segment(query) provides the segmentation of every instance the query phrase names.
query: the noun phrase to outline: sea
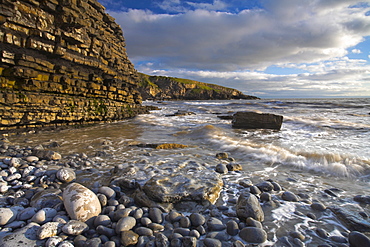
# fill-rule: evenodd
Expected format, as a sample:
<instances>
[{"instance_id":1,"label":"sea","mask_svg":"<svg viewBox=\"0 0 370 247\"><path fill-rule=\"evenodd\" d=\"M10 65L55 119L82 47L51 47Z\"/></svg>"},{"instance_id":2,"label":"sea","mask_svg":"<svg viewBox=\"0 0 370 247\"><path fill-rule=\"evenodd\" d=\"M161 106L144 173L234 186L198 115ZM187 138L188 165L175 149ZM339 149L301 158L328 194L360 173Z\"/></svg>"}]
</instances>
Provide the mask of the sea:
<instances>
[{"instance_id":1,"label":"sea","mask_svg":"<svg viewBox=\"0 0 370 247\"><path fill-rule=\"evenodd\" d=\"M270 179L277 182L285 189L297 194L308 194L312 200L317 200L328 206L338 206L354 212L363 211L370 215L370 206L357 204L352 198L357 195L370 196L370 98L321 98L319 99L285 99L182 101L146 101L142 104L159 107L148 114L140 115L134 118L118 122L99 124L87 127L49 131L41 131L37 133L8 137L12 142L32 146L56 142L60 145L54 148L64 156L79 153L84 153L100 162L107 169L114 165L144 160L159 167L163 164L179 165L190 160L212 167L220 163L215 157L216 153L225 152L237 163L243 167L243 171L222 175L226 184L219 203L224 203L239 195L241 181L249 179L255 184ZM301 231L313 231L318 227L323 228L332 235L339 235L344 231L348 231L347 226L337 219L330 210L316 215L316 219L304 216L310 212L309 206L302 203L292 203L286 202L275 208L270 209L270 214L263 225L268 229L269 239L275 240L292 230ZM239 111L247 111L276 114L284 116L281 130L263 130L233 129L230 120L218 116L229 116ZM160 144L162 143L175 143L189 146L182 149L160 150L141 147L137 144ZM182 116L173 116L177 111L189 113ZM315 243L315 237L311 237L311 244Z\"/></svg>"}]
</instances>

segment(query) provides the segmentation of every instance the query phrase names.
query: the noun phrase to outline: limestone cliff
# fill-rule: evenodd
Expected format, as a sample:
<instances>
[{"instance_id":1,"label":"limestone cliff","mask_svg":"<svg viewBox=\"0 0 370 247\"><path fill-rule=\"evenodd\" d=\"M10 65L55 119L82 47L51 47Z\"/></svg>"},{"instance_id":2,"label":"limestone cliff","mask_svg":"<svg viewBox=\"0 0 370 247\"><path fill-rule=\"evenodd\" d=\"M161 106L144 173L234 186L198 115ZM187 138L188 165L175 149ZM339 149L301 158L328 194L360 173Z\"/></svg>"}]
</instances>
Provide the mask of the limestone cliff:
<instances>
[{"instance_id":1,"label":"limestone cliff","mask_svg":"<svg viewBox=\"0 0 370 247\"><path fill-rule=\"evenodd\" d=\"M61 124L67 124L117 120L133 116L146 111L141 105L141 97L138 91L138 76L133 65L127 57L122 30L112 17L105 13L104 7L94 0L0 0L0 129Z\"/></svg>"},{"instance_id":2,"label":"limestone cliff","mask_svg":"<svg viewBox=\"0 0 370 247\"><path fill-rule=\"evenodd\" d=\"M142 95L143 99L147 99L162 100L166 99L169 100L215 100L238 99L258 99L258 97L246 95L239 91L231 88L223 87L218 85L200 82L192 80L171 77L157 76L151 76L139 73L141 80L140 87L140 91Z\"/></svg>"}]
</instances>

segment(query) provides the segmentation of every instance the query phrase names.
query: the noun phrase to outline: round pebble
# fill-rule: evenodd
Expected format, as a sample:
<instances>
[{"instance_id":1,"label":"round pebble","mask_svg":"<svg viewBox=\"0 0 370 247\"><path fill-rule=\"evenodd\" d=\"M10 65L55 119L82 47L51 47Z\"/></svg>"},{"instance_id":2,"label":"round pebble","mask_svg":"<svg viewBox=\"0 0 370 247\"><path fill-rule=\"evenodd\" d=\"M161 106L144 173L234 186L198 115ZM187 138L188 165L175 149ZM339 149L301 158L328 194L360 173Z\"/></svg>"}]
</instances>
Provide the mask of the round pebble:
<instances>
[{"instance_id":1,"label":"round pebble","mask_svg":"<svg viewBox=\"0 0 370 247\"><path fill-rule=\"evenodd\" d=\"M221 220L218 219L214 217L211 217L207 222L208 229L211 231L221 231L225 229L226 227Z\"/></svg>"},{"instance_id":2,"label":"round pebble","mask_svg":"<svg viewBox=\"0 0 370 247\"><path fill-rule=\"evenodd\" d=\"M149 218L153 221L151 222L158 223L159 223L159 224L163 222L163 220L162 211L158 208L150 208L149 211Z\"/></svg>"},{"instance_id":3,"label":"round pebble","mask_svg":"<svg viewBox=\"0 0 370 247\"><path fill-rule=\"evenodd\" d=\"M237 222L233 220L229 220L231 221L228 221L226 225L227 233L232 236L236 236L239 232L239 227Z\"/></svg>"},{"instance_id":4,"label":"round pebble","mask_svg":"<svg viewBox=\"0 0 370 247\"><path fill-rule=\"evenodd\" d=\"M216 172L217 172L221 174L227 174L229 170L228 169L226 165L224 164L219 164L216 166L216 170L215 168Z\"/></svg>"},{"instance_id":5,"label":"round pebble","mask_svg":"<svg viewBox=\"0 0 370 247\"><path fill-rule=\"evenodd\" d=\"M370 238L368 237L364 234L360 232L356 231L352 231L349 235L348 239L351 247L361 247L370 246Z\"/></svg>"},{"instance_id":6,"label":"round pebble","mask_svg":"<svg viewBox=\"0 0 370 247\"><path fill-rule=\"evenodd\" d=\"M128 231L134 228L136 224L136 219L133 217L129 216L121 218L119 221L118 221L115 229L117 234L124 231Z\"/></svg>"},{"instance_id":7,"label":"round pebble","mask_svg":"<svg viewBox=\"0 0 370 247\"><path fill-rule=\"evenodd\" d=\"M194 227L197 227L202 225L205 224L206 220L204 216L198 213L192 213L190 216L191 225Z\"/></svg>"},{"instance_id":8,"label":"round pebble","mask_svg":"<svg viewBox=\"0 0 370 247\"><path fill-rule=\"evenodd\" d=\"M282 195L282 199L286 201L294 202L298 202L299 200L297 196L293 193L289 191L285 191Z\"/></svg>"},{"instance_id":9,"label":"round pebble","mask_svg":"<svg viewBox=\"0 0 370 247\"><path fill-rule=\"evenodd\" d=\"M58 234L59 234L62 224L61 224L57 222L47 222L38 229L37 234L37 238L41 240L55 236Z\"/></svg>"},{"instance_id":10,"label":"round pebble","mask_svg":"<svg viewBox=\"0 0 370 247\"><path fill-rule=\"evenodd\" d=\"M267 239L267 234L263 229L255 227L246 227L241 230L239 234L240 237L247 242L252 243L262 243L266 241Z\"/></svg>"},{"instance_id":11,"label":"round pebble","mask_svg":"<svg viewBox=\"0 0 370 247\"><path fill-rule=\"evenodd\" d=\"M125 231L121 232L121 237L120 239L123 246L127 246L134 245L138 243L139 235L134 232L130 230L131 231Z\"/></svg>"},{"instance_id":12,"label":"round pebble","mask_svg":"<svg viewBox=\"0 0 370 247\"><path fill-rule=\"evenodd\" d=\"M216 239L209 238L205 238L204 241L204 245L207 247L222 247L222 244L220 240Z\"/></svg>"}]
</instances>

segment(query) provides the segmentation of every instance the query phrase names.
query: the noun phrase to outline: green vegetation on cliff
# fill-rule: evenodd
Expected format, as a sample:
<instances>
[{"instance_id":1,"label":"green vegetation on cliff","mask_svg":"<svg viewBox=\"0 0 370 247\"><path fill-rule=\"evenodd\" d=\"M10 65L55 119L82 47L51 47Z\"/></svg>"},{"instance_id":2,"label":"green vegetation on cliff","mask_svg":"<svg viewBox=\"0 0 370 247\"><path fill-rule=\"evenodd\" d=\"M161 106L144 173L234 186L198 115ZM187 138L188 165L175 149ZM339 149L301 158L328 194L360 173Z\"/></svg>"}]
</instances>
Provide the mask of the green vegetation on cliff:
<instances>
[{"instance_id":1,"label":"green vegetation on cliff","mask_svg":"<svg viewBox=\"0 0 370 247\"><path fill-rule=\"evenodd\" d=\"M167 99L168 100L216 100L239 99L258 99L257 97L243 94L243 93L235 89L225 87L214 84L205 83L193 80L180 78L161 76L152 76L141 73L139 73L140 80L139 84L140 88L139 89L144 100L148 99L159 100Z\"/></svg>"}]
</instances>

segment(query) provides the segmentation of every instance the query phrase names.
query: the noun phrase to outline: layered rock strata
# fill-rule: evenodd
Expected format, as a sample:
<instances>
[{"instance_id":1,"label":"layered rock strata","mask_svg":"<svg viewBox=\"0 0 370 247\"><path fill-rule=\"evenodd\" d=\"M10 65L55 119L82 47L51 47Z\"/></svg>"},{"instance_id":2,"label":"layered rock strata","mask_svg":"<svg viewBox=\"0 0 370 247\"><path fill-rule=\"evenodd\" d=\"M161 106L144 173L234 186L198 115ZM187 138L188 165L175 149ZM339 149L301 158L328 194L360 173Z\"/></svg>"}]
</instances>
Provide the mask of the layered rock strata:
<instances>
[{"instance_id":1,"label":"layered rock strata","mask_svg":"<svg viewBox=\"0 0 370 247\"><path fill-rule=\"evenodd\" d=\"M141 104L141 96L137 89L138 77L133 65L128 59L122 30L112 17L105 13L104 7L94 0L25 0L21 1L3 0L0 3L0 129L4 129L45 125L80 123L117 120L134 116L145 111Z\"/></svg>"}]
</instances>

